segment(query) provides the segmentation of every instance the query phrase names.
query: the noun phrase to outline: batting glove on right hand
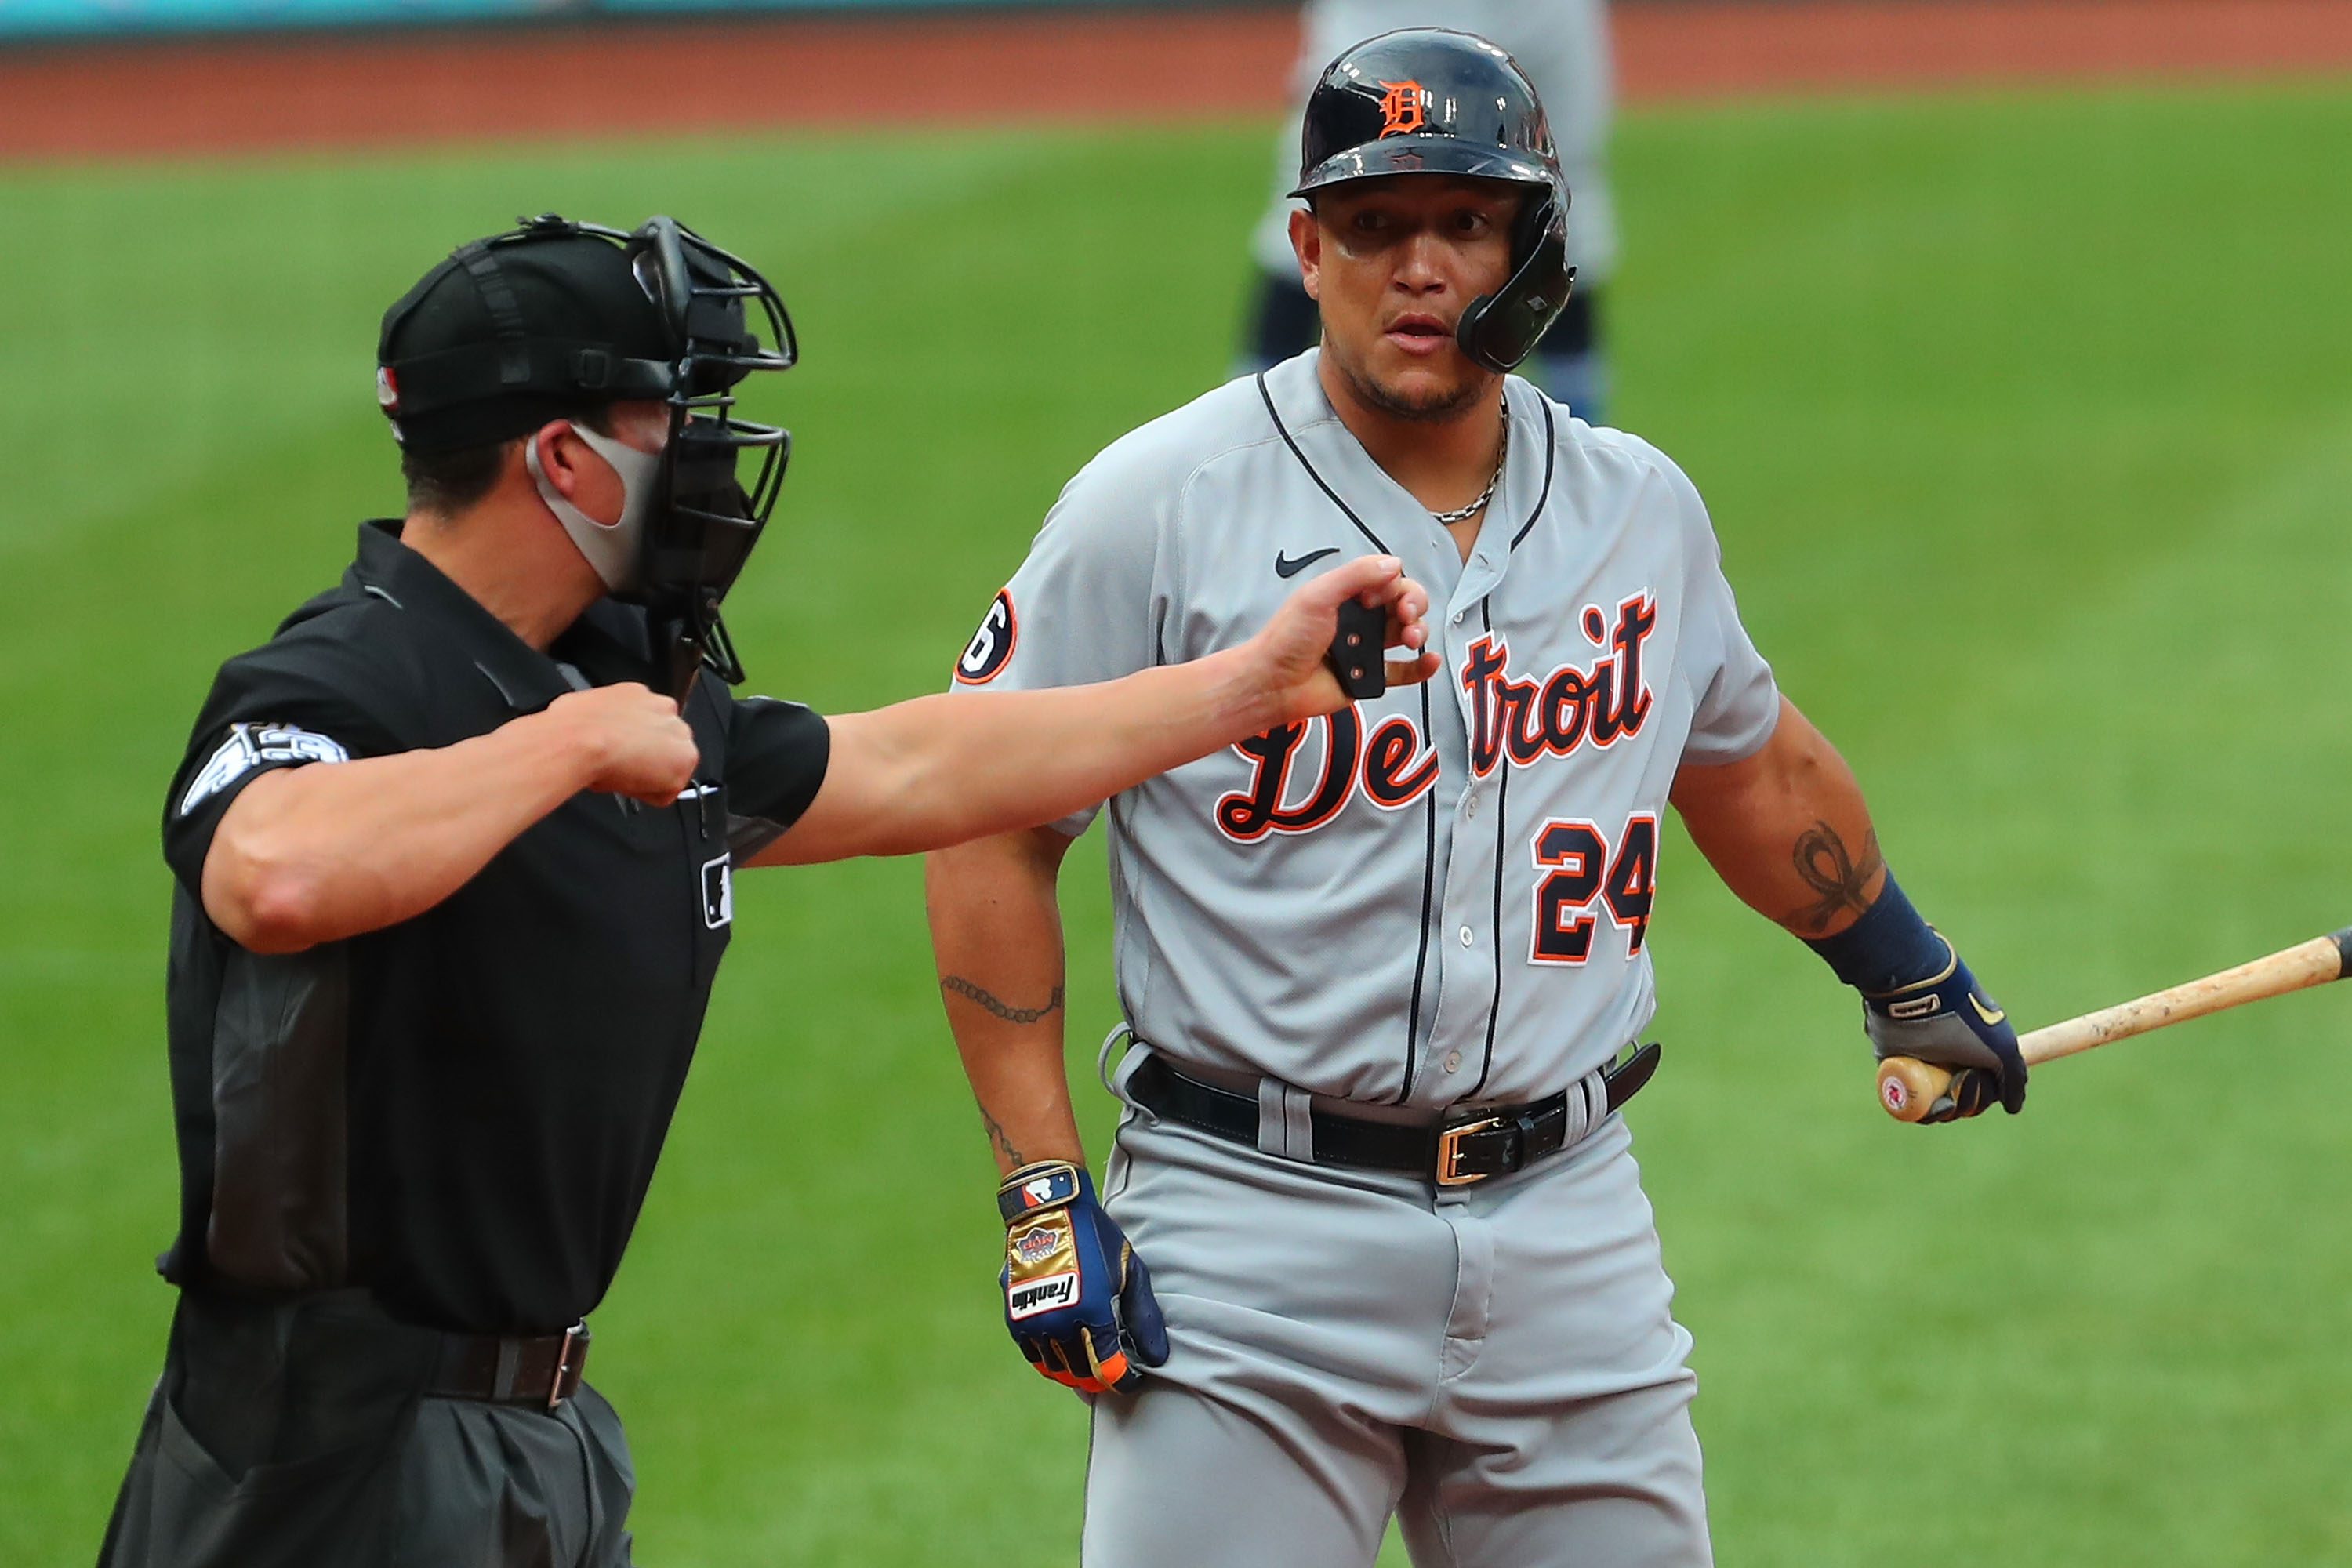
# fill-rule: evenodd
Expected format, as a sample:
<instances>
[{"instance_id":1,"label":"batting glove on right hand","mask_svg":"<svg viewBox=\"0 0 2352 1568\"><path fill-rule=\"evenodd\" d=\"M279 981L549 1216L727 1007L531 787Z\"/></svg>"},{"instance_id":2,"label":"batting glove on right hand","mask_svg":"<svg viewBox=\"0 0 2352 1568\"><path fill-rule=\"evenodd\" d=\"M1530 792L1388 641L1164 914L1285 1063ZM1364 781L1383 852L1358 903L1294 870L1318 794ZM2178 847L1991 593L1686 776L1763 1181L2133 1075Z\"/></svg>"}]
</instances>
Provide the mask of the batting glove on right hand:
<instances>
[{"instance_id":1,"label":"batting glove on right hand","mask_svg":"<svg viewBox=\"0 0 2352 1568\"><path fill-rule=\"evenodd\" d=\"M1143 1368L1161 1365L1170 1354L1165 1325L1142 1260L1135 1256L1119 1228L1098 1202L1088 1172L1070 1163L1055 1161L1029 1163L1013 1172L998 1190L999 1211L1008 1228L1005 1264L1000 1277L1008 1330L1024 1354L1044 1376L1087 1394L1130 1391L1142 1381Z\"/></svg>"},{"instance_id":2,"label":"batting glove on right hand","mask_svg":"<svg viewBox=\"0 0 2352 1568\"><path fill-rule=\"evenodd\" d=\"M1998 1103L2013 1115L2022 1109L2029 1075L2007 1015L1984 992L1949 942L1937 932L1950 961L1938 973L1891 992L1864 994L1866 1030L1879 1061L1898 1055L1956 1068L1949 1087L1921 1121L1933 1122L1974 1117Z\"/></svg>"}]
</instances>

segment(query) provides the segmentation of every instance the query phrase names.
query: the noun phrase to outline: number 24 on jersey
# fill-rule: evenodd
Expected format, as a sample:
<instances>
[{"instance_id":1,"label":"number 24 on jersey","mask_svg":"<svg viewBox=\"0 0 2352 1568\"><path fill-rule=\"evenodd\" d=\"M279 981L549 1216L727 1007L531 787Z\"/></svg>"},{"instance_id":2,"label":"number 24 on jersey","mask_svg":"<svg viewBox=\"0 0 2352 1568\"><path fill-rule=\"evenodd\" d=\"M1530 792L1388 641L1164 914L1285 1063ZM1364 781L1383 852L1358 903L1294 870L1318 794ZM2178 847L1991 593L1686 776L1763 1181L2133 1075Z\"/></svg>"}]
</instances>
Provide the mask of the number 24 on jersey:
<instances>
[{"instance_id":1,"label":"number 24 on jersey","mask_svg":"<svg viewBox=\"0 0 2352 1568\"><path fill-rule=\"evenodd\" d=\"M1656 816L1642 813L1627 819L1613 849L1596 825L1581 819L1555 818L1545 821L1528 841L1538 877L1533 890L1530 963L1582 965L1591 954L1601 911L1626 935L1628 959L1642 952L1654 897L1658 836Z\"/></svg>"}]
</instances>

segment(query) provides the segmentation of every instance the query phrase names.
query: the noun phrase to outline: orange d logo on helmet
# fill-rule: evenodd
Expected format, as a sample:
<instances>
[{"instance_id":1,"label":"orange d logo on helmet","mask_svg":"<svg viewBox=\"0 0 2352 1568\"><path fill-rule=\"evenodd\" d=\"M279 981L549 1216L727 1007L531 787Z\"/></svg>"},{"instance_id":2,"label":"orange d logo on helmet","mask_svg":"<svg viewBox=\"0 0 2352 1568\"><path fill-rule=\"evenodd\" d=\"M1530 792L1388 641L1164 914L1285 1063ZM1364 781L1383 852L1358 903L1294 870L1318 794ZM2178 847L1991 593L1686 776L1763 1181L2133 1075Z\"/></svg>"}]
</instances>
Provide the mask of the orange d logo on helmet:
<instances>
[{"instance_id":1,"label":"orange d logo on helmet","mask_svg":"<svg viewBox=\"0 0 2352 1568\"><path fill-rule=\"evenodd\" d=\"M1408 79L1401 82L1381 81L1380 85L1385 89L1380 106L1383 118L1380 137L1409 133L1422 128L1425 122L1423 109L1424 90L1417 80Z\"/></svg>"}]
</instances>

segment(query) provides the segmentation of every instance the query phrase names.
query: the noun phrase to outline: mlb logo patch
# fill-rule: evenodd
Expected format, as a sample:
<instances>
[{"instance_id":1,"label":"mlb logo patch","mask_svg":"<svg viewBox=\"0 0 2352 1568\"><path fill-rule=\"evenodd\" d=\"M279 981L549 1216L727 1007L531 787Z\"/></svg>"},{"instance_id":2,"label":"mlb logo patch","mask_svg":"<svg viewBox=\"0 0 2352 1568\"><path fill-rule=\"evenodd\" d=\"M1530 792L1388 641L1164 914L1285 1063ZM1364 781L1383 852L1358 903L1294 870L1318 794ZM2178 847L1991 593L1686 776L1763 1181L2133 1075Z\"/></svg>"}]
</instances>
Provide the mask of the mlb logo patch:
<instances>
[{"instance_id":1,"label":"mlb logo patch","mask_svg":"<svg viewBox=\"0 0 2352 1568\"><path fill-rule=\"evenodd\" d=\"M716 930L730 925L732 915L731 892L731 855L722 855L702 864L700 876L703 918L707 928Z\"/></svg>"},{"instance_id":2,"label":"mlb logo patch","mask_svg":"<svg viewBox=\"0 0 2352 1568\"><path fill-rule=\"evenodd\" d=\"M1071 1201L1077 1195L1078 1186L1075 1172L1066 1166L1047 1170L1024 1180L1019 1186L1001 1197L1001 1201L1009 1202L1013 1205L1005 1212L1008 1221L1016 1214Z\"/></svg>"}]
</instances>

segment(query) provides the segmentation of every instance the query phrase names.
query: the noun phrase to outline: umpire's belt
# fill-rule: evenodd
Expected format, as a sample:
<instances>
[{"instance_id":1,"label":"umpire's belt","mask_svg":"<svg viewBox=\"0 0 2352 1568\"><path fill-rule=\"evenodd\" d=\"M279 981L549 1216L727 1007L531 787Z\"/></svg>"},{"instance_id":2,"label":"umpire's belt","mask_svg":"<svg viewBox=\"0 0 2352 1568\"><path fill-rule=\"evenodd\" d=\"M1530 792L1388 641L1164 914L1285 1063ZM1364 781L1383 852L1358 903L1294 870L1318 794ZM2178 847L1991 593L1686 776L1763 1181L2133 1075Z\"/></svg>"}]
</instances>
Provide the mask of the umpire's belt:
<instances>
[{"instance_id":1,"label":"umpire's belt","mask_svg":"<svg viewBox=\"0 0 2352 1568\"><path fill-rule=\"evenodd\" d=\"M437 1365L425 1392L433 1395L539 1406L552 1410L578 1391L592 1337L584 1321L556 1336L497 1336L441 1332Z\"/></svg>"},{"instance_id":2,"label":"umpire's belt","mask_svg":"<svg viewBox=\"0 0 2352 1568\"><path fill-rule=\"evenodd\" d=\"M1460 1112L1435 1125L1375 1121L1316 1109L1310 1111L1311 1159L1317 1163L1419 1174L1443 1187L1466 1184L1518 1170L1580 1140L1645 1086L1657 1064L1660 1047L1651 1042L1609 1068L1595 1069L1563 1091L1538 1101ZM1240 1143L1259 1144L1260 1102L1257 1099L1191 1078L1152 1051L1123 1084L1128 1099L1150 1112Z\"/></svg>"}]
</instances>

